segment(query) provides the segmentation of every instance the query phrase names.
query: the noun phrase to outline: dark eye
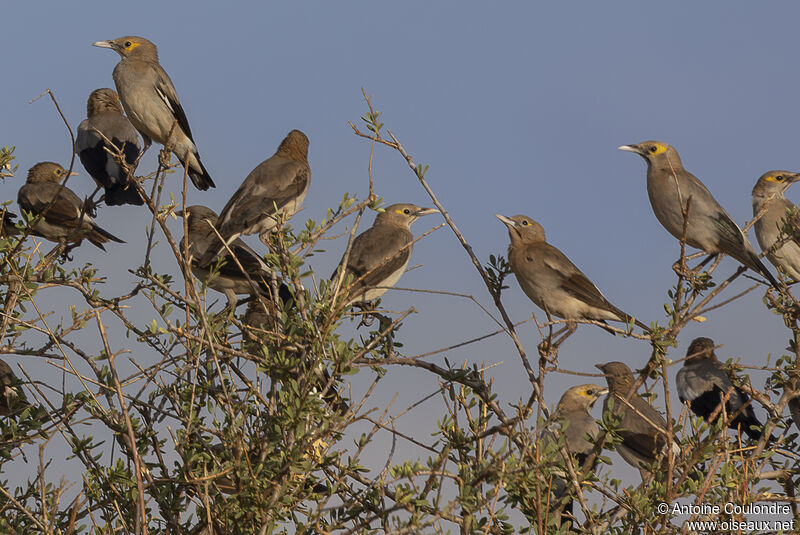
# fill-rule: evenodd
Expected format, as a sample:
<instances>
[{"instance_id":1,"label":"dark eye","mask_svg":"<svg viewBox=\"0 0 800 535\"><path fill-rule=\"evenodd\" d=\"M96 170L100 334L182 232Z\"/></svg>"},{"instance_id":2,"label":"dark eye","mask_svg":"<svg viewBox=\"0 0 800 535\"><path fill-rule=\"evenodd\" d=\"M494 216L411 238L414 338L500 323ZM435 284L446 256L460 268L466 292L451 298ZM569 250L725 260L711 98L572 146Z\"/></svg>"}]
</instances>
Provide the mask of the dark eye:
<instances>
[{"instance_id":1,"label":"dark eye","mask_svg":"<svg viewBox=\"0 0 800 535\"><path fill-rule=\"evenodd\" d=\"M655 146L650 146L649 149L650 152L655 153L657 151L657 147Z\"/></svg>"},{"instance_id":2,"label":"dark eye","mask_svg":"<svg viewBox=\"0 0 800 535\"><path fill-rule=\"evenodd\" d=\"M407 208L403 210L403 213L407 215L411 213L410 211L411 210Z\"/></svg>"},{"instance_id":3,"label":"dark eye","mask_svg":"<svg viewBox=\"0 0 800 535\"><path fill-rule=\"evenodd\" d=\"M529 224L527 220L523 220L522 223L523 226L528 226L528 224Z\"/></svg>"},{"instance_id":4,"label":"dark eye","mask_svg":"<svg viewBox=\"0 0 800 535\"><path fill-rule=\"evenodd\" d=\"M785 175L779 175L774 178L778 181L783 181L785 177L783 176Z\"/></svg>"},{"instance_id":5,"label":"dark eye","mask_svg":"<svg viewBox=\"0 0 800 535\"><path fill-rule=\"evenodd\" d=\"M130 41L126 41L124 44L125 49L126 48L128 48L133 44Z\"/></svg>"}]
</instances>

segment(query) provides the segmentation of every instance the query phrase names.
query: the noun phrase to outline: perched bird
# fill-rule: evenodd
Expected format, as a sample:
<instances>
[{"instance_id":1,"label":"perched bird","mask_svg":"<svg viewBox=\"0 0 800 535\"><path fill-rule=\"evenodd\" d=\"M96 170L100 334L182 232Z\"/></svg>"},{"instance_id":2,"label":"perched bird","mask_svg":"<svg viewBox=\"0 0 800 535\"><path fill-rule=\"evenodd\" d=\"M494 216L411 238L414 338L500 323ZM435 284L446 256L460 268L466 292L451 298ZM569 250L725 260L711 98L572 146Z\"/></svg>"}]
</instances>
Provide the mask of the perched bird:
<instances>
[{"instance_id":1,"label":"perched bird","mask_svg":"<svg viewBox=\"0 0 800 535\"><path fill-rule=\"evenodd\" d=\"M599 321L603 323L607 320L621 321L627 323L632 321L641 328L647 330L647 326L622 311L609 302L592 282L559 250L546 242L544 230L540 224L528 217L521 215L510 217L494 214L498 219L505 224L508 229L511 242L508 251L509 264L525 294L539 307L549 314L568 320L586 319Z\"/></svg>"},{"instance_id":2,"label":"perched bird","mask_svg":"<svg viewBox=\"0 0 800 535\"><path fill-rule=\"evenodd\" d=\"M222 245L214 231L209 224L216 225L217 214L206 206L196 205L175 213L181 217L187 217L188 239L188 247L193 274L211 288L225 294L232 310L238 304L236 295L253 295L253 284L261 295L270 295L272 272L255 251L240 239L235 240L228 246L230 253L226 250L219 254L215 261L207 265L200 265L196 260L210 248L218 249ZM283 285L279 290L280 298L285 299L290 295L287 287ZM184 250L185 237L180 246L180 251Z\"/></svg>"},{"instance_id":3,"label":"perched bird","mask_svg":"<svg viewBox=\"0 0 800 535\"><path fill-rule=\"evenodd\" d=\"M308 191L311 175L308 159L309 140L304 133L298 130L292 130L281 142L275 154L253 169L222 210L218 222L219 233L227 242L236 239L241 235L260 234L263 242L277 224L279 219L288 220L298 211ZM206 256L199 259L202 265L207 264L216 253L211 249Z\"/></svg>"},{"instance_id":4,"label":"perched bird","mask_svg":"<svg viewBox=\"0 0 800 535\"><path fill-rule=\"evenodd\" d=\"M109 241L124 242L98 226L83 208L83 203L75 193L60 183L68 174L67 170L57 163L49 162L39 162L29 170L26 183L18 191L18 203L22 209L40 217L34 224L31 230L35 234L54 242L79 244L83 238L87 239L96 246L104 250L103 244Z\"/></svg>"},{"instance_id":5,"label":"perched bird","mask_svg":"<svg viewBox=\"0 0 800 535\"><path fill-rule=\"evenodd\" d=\"M684 365L679 371L676 377L676 385L681 402L690 404L691 411L708 421L715 412L715 417L721 417L724 411L720 409L721 400L728 396L724 409L725 416L729 418L728 427L732 429L740 428L753 440L760 439L762 432L751 427L761 428L762 424L757 419L747 394L733 385L714 353L714 342L710 338L698 337L691 342L688 348Z\"/></svg>"},{"instance_id":6,"label":"perched bird","mask_svg":"<svg viewBox=\"0 0 800 535\"><path fill-rule=\"evenodd\" d=\"M667 231L679 240L683 237L684 216L682 211L689 205L686 233L686 243L709 254L728 254L749 268L765 277L777 289L779 284L761 261L744 233L715 199L703 183L684 168L676 150L668 144L656 141L647 141L637 144L619 146L619 150L637 153L647 161L647 189L650 202L657 219Z\"/></svg>"},{"instance_id":7,"label":"perched bird","mask_svg":"<svg viewBox=\"0 0 800 535\"><path fill-rule=\"evenodd\" d=\"M0 360L0 415L4 416L8 416L17 412L22 408L28 405L26 398L17 385L19 381L9 365L5 362Z\"/></svg>"},{"instance_id":8,"label":"perched bird","mask_svg":"<svg viewBox=\"0 0 800 535\"><path fill-rule=\"evenodd\" d=\"M16 223L17 215L7 210L2 210L2 221L0 221L0 236L5 237L13 236L21 233L17 227L16 229Z\"/></svg>"},{"instance_id":9,"label":"perched bird","mask_svg":"<svg viewBox=\"0 0 800 535\"><path fill-rule=\"evenodd\" d=\"M617 450L623 459L632 466L639 469L643 479L648 471L643 467L652 465L667 446L670 429L661 414L643 398L633 391L634 377L629 367L620 361L596 365L604 374L608 383L609 393L604 402L603 413L610 413L621 420L615 431L622 439L622 443L617 446ZM673 454L677 454L681 451L673 441Z\"/></svg>"},{"instance_id":10,"label":"perched bird","mask_svg":"<svg viewBox=\"0 0 800 535\"><path fill-rule=\"evenodd\" d=\"M77 153L84 167L99 187L103 187L105 191L105 203L110 206L127 204L142 205L143 201L136 188L128 182L128 175L113 155L121 153L125 161L132 169L141 151L141 142L136 130L124 115L117 93L111 89L101 87L90 94L87 105L87 117L78 127L75 145Z\"/></svg>"},{"instance_id":11,"label":"perched bird","mask_svg":"<svg viewBox=\"0 0 800 535\"><path fill-rule=\"evenodd\" d=\"M800 173L776 170L767 172L760 177L752 191L754 218L763 213L760 218L755 221L754 226L757 241L771 263L796 281L800 281L800 246L795 235L788 239L773 252L772 247L779 239L783 225L783 220L787 219L796 228L800 228L800 216L795 205L783 196L789 186L800 179Z\"/></svg>"},{"instance_id":12,"label":"perched bird","mask_svg":"<svg viewBox=\"0 0 800 535\"><path fill-rule=\"evenodd\" d=\"M548 441L557 442L559 436L563 434L567 450L578 462L579 467L583 468L589 456L593 450L600 430L597 421L591 416L590 412L597 400L602 396L608 393L608 389L592 384L572 386L562 396L548 426L544 438ZM571 521L572 501L562 505L562 497L570 491L567 481L561 477L553 480L551 487L551 512L561 510L561 524Z\"/></svg>"},{"instance_id":13,"label":"perched bird","mask_svg":"<svg viewBox=\"0 0 800 535\"><path fill-rule=\"evenodd\" d=\"M439 213L436 209L419 207L412 204L393 204L377 215L371 228L361 233L353 240L345 269L343 283L348 293L347 304L368 302L378 298L395 285L406 269L412 252L414 238L409 228L418 218L428 214ZM332 278L334 281L345 260L344 256Z\"/></svg>"},{"instance_id":14,"label":"perched bird","mask_svg":"<svg viewBox=\"0 0 800 535\"><path fill-rule=\"evenodd\" d=\"M177 93L169 76L159 63L156 45L141 37L127 36L112 40L94 42L93 46L111 49L118 53L122 58L113 71L113 77L120 100L130 122L141 134L144 139L146 149L153 140L169 148L184 165L194 185L201 191L216 186L202 163L190 129L186 115L180 103Z\"/></svg>"}]
</instances>

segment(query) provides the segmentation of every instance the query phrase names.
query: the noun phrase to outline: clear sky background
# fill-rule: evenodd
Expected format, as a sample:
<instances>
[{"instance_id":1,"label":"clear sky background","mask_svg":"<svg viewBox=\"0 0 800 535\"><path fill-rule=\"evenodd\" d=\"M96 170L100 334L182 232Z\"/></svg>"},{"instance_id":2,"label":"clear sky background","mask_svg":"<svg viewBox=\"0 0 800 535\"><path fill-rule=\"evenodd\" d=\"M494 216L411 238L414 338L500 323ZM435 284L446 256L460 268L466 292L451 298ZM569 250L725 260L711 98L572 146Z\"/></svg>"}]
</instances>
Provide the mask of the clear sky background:
<instances>
[{"instance_id":1,"label":"clear sky background","mask_svg":"<svg viewBox=\"0 0 800 535\"><path fill-rule=\"evenodd\" d=\"M369 143L353 135L348 124L367 112L360 88L372 95L383 120L418 163L430 164L427 179L484 263L490 254L506 254L508 232L492 214L527 214L543 224L549 241L573 260L617 306L645 322L666 322L663 305L676 278L670 267L679 255L679 244L658 224L650 208L645 187L645 163L639 156L615 150L620 145L656 138L676 146L687 169L698 176L739 224L752 217L750 192L758 176L770 169L800 170L797 93L800 82L797 29L800 7L794 2L753 3L733 1L659 3L625 2L482 3L470 2L288 2L282 3L158 2L86 2L74 3L13 2L3 7L0 144L15 145L19 174L0 186L1 199L14 199L30 165L47 159L68 165L71 151L68 133L49 100L29 101L50 87L74 129L85 116L86 99L93 89L113 86L111 73L119 58L114 52L90 46L94 41L139 34L158 44L161 62L175 84L205 164L218 187L205 193L190 188L190 204L205 204L219 211L250 170L271 154L288 131L298 127L310 137L311 187L301 217L319 219L348 192L366 196ZM670 358L682 357L692 337L708 336L724 346L717 354L757 366L780 355L790 335L780 319L764 308L761 289L685 328ZM485 314L463 298L390 291L382 302L395 311L413 306L420 312L406 321L400 336L409 355L440 348L497 329ZM416 245L411 263L424 265L401 278L400 286L471 294L489 308L492 300L451 231L442 228ZM138 207L101 208L97 221L128 244L108 244L106 255L87 243L74 253L76 264L91 262L108 275L111 291L122 294L135 283L125 270L143 257L149 213ZM640 368L651 354L648 343L612 337L598 328L584 325L562 348L559 363L565 369L594 373L594 363L619 360ZM510 339L501 336L431 359L437 362L504 363L489 371L505 404L527 396L530 388ZM399 155L379 147L373 167L377 192L388 202L431 203ZM420 371L394 369L382 383L385 400L399 392L406 405L437 388L436 378ZM512 277L503 299L513 320L523 320L535 309ZM309 260L312 267L326 277L341 258L346 242L343 237ZM547 380L545 397L552 406L567 387L588 379L555 373ZM77 176L69 184L80 196L88 195L95 187L76 159ZM519 329L527 351L533 355L540 337L530 324ZM34 375L49 367L39 359L8 358ZM157 151L151 149L140 164L139 175L154 171ZM160 269L178 272L170 252L163 249ZM431 215L414 224L418 234L442 220ZM726 258L717 272L718 281L738 266ZM741 279L723 295L731 296L751 283ZM754 386L763 388L766 373L753 372ZM403 418L409 430L423 411ZM175 174L168 185L177 195L181 181ZM800 201L800 191L789 191L788 197Z\"/></svg>"}]
</instances>

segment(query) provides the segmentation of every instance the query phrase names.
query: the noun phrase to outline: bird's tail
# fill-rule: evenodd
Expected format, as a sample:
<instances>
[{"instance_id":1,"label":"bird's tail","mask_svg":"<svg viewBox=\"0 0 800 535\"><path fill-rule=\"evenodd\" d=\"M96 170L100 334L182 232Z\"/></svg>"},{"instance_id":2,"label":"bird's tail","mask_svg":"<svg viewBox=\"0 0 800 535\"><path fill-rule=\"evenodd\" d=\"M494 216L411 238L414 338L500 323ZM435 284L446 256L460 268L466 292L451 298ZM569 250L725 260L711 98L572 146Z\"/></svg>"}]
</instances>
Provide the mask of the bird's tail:
<instances>
[{"instance_id":1,"label":"bird's tail","mask_svg":"<svg viewBox=\"0 0 800 535\"><path fill-rule=\"evenodd\" d=\"M117 184L112 187L105 190L105 203L109 206L118 206L127 204L139 206L143 205L144 201L134 186L130 185Z\"/></svg>"},{"instance_id":2,"label":"bird's tail","mask_svg":"<svg viewBox=\"0 0 800 535\"><path fill-rule=\"evenodd\" d=\"M743 264L760 274L763 275L776 290L780 290L780 286L778 282L755 253L748 251L747 253L749 262L743 261Z\"/></svg>"},{"instance_id":3,"label":"bird's tail","mask_svg":"<svg viewBox=\"0 0 800 535\"><path fill-rule=\"evenodd\" d=\"M92 222L90 231L87 238L92 244L105 251L103 244L109 241L113 241L119 243L125 243L125 242L93 223Z\"/></svg>"},{"instance_id":4,"label":"bird's tail","mask_svg":"<svg viewBox=\"0 0 800 535\"><path fill-rule=\"evenodd\" d=\"M215 185L208 172L200 160L199 153L190 154L190 152L188 162L188 174L196 188L202 191L207 190Z\"/></svg>"}]
</instances>

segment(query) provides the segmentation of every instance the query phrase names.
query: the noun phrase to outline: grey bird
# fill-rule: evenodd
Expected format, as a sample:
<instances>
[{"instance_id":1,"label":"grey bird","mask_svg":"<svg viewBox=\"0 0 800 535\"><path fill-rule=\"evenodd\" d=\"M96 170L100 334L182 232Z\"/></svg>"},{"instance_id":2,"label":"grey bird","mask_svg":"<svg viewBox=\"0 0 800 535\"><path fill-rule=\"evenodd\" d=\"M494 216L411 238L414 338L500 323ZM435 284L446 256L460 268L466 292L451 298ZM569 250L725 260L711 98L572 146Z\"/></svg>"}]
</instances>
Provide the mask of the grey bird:
<instances>
[{"instance_id":1,"label":"grey bird","mask_svg":"<svg viewBox=\"0 0 800 535\"><path fill-rule=\"evenodd\" d=\"M551 419L544 437L547 442L557 443L559 435L564 435L566 449L576 460L580 469L591 468L596 465L596 460L591 467L584 466L593 450L600 430L599 425L590 412L597 400L602 396L608 393L608 389L592 384L584 384L571 387L563 394ZM551 485L551 512L561 512L561 524L571 521L572 511L572 501L563 504L562 499L571 487L565 479L566 475L554 479Z\"/></svg>"},{"instance_id":2,"label":"grey bird","mask_svg":"<svg viewBox=\"0 0 800 535\"><path fill-rule=\"evenodd\" d=\"M632 466L640 470L643 480L648 472L647 467L653 464L664 451L668 442L668 435L671 431L661 414L643 398L633 391L634 377L629 367L620 361L596 365L604 374L608 383L609 393L604 402L604 419L607 412L620 420L615 430L622 439L622 443L617 446L617 450L623 459ZM673 441L673 454L680 453L676 441Z\"/></svg>"},{"instance_id":3,"label":"grey bird","mask_svg":"<svg viewBox=\"0 0 800 535\"><path fill-rule=\"evenodd\" d=\"M113 71L113 77L120 100L130 122L141 134L145 143L145 149L150 146L152 140L168 147L185 166L194 185L201 190L206 190L215 185L200 159L187 118L170 77L159 63L156 45L144 38L135 36L127 36L111 40L94 42L93 46L111 49L118 53L122 58Z\"/></svg>"},{"instance_id":4,"label":"grey bird","mask_svg":"<svg viewBox=\"0 0 800 535\"><path fill-rule=\"evenodd\" d=\"M702 182L684 168L676 150L668 144L657 141L646 141L641 143L621 146L617 149L640 154L647 161L647 190L652 208L657 219L667 231L679 240L683 237L684 216L682 210L689 206L686 240L688 245L713 255L721 253L729 255L754 271L764 276L774 287L779 288L778 282L761 261L746 236Z\"/></svg>"},{"instance_id":5,"label":"grey bird","mask_svg":"<svg viewBox=\"0 0 800 535\"><path fill-rule=\"evenodd\" d=\"M211 248L219 250L221 244L218 237L210 225L216 225L217 215L213 210L201 205L188 206L184 211L175 212L178 217L187 217L188 239L188 248L193 274L210 288L225 294L230 308L234 310L238 303L237 295L253 295L253 284L258 291L257 294L269 296L271 292L270 282L273 273L256 252L240 239L235 240L228 245L229 253L226 249L209 264L203 265L196 260ZM279 291L281 299L285 299L289 289L284 286ZM180 243L180 251L184 250L185 237Z\"/></svg>"},{"instance_id":6,"label":"grey bird","mask_svg":"<svg viewBox=\"0 0 800 535\"><path fill-rule=\"evenodd\" d=\"M377 215L372 226L354 238L346 264L343 283L348 296L346 304L365 303L381 297L387 290L395 285L406 269L411 256L414 239L409 227L420 217L439 212L431 208L422 208L413 204L392 204ZM345 260L344 256L332 278L335 281Z\"/></svg>"},{"instance_id":7,"label":"grey bird","mask_svg":"<svg viewBox=\"0 0 800 535\"><path fill-rule=\"evenodd\" d=\"M28 405L26 398L18 385L20 381L13 372L10 366L5 362L0 359L0 415L9 417Z\"/></svg>"},{"instance_id":8,"label":"grey bird","mask_svg":"<svg viewBox=\"0 0 800 535\"><path fill-rule=\"evenodd\" d=\"M114 157L120 153L130 169L131 176L135 168L136 161L141 151L141 142L137 131L124 115L117 93L113 89L103 88L94 90L90 95L87 104L87 118L78 125L75 147L82 164L98 186L104 188L105 203L110 206L129 204L134 205L142 205L143 201L135 186L129 183L129 176Z\"/></svg>"},{"instance_id":9,"label":"grey bird","mask_svg":"<svg viewBox=\"0 0 800 535\"><path fill-rule=\"evenodd\" d=\"M633 322L642 329L647 330L647 326L625 313L609 302L596 286L559 250L546 242L544 230L541 225L527 216L521 215L510 217L494 214L498 219L507 226L510 238L508 253L509 264L525 294L540 308L549 314L568 320L588 319L605 323L605 319L628 323Z\"/></svg>"},{"instance_id":10,"label":"grey bird","mask_svg":"<svg viewBox=\"0 0 800 535\"><path fill-rule=\"evenodd\" d=\"M125 243L110 233L99 227L85 211L83 203L75 193L60 183L68 175L68 171L55 162L39 162L29 170L26 183L18 190L18 204L24 210L36 216L40 216L34 223L31 230L34 234L55 242L80 244L82 239L86 239L99 248L105 250L103 245L109 241Z\"/></svg>"},{"instance_id":11,"label":"grey bird","mask_svg":"<svg viewBox=\"0 0 800 535\"><path fill-rule=\"evenodd\" d=\"M311 173L308 161L309 140L305 134L298 130L292 130L281 142L275 154L261 163L251 171L223 209L218 220L218 229L220 234L227 242L235 239L242 235L259 234L263 242L280 220L286 221L299 210L309 188ZM207 264L213 256L214 251L210 251L207 255L199 260L201 264Z\"/></svg>"},{"instance_id":12,"label":"grey bird","mask_svg":"<svg viewBox=\"0 0 800 535\"><path fill-rule=\"evenodd\" d=\"M719 407L723 399L728 396L724 409L724 415L729 418L728 427L732 429L742 429L752 440L758 440L762 433L752 427L761 428L762 424L757 419L747 394L734 386L715 355L713 339L699 336L691 342L688 348L684 365L679 371L676 377L676 384L680 401L689 404L692 412L708 421L714 413L715 418L723 416L723 410Z\"/></svg>"},{"instance_id":13,"label":"grey bird","mask_svg":"<svg viewBox=\"0 0 800 535\"><path fill-rule=\"evenodd\" d=\"M772 249L780 237L784 219L795 229L800 229L800 216L796 207L792 202L785 198L784 194L788 187L800 179L800 174L787 171L773 170L762 175L757 182L752 191L754 217L761 216L754 222L754 228L758 243L772 264L796 281L800 281L800 246L794 233L798 230L790 230L791 237L785 240L782 246Z\"/></svg>"},{"instance_id":14,"label":"grey bird","mask_svg":"<svg viewBox=\"0 0 800 535\"><path fill-rule=\"evenodd\" d=\"M2 210L2 221L0 221L0 237L6 238L11 236L20 235L20 230L16 226L17 215L7 210Z\"/></svg>"}]
</instances>

